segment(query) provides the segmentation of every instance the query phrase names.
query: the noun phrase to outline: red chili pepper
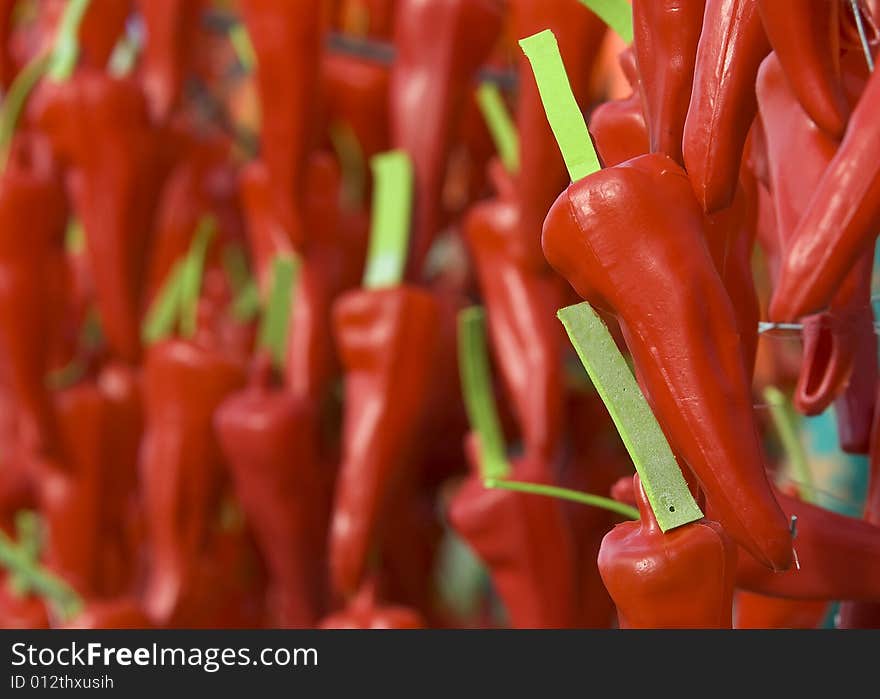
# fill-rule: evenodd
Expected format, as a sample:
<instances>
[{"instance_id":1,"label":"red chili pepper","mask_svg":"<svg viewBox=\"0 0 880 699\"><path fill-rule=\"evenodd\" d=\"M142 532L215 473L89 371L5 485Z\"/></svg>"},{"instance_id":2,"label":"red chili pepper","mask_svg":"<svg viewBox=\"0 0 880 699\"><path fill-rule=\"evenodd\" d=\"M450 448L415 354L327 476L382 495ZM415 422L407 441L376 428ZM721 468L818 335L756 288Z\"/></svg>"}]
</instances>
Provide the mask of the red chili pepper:
<instances>
[{"instance_id":1,"label":"red chili pepper","mask_svg":"<svg viewBox=\"0 0 880 699\"><path fill-rule=\"evenodd\" d=\"M412 160L415 180L412 240L407 266L407 279L421 279L426 255L441 226L441 196L449 153L457 121L477 70L488 54L500 29L502 14L496 0L398 0L394 39L397 52L391 73L390 92L390 126L392 146L407 152Z\"/></svg>"},{"instance_id":2,"label":"red chili pepper","mask_svg":"<svg viewBox=\"0 0 880 699\"><path fill-rule=\"evenodd\" d=\"M141 470L147 526L150 566L144 605L150 618L161 624L168 622L190 590L200 554L205 550L211 524L216 515L223 479L223 467L212 421L214 412L224 398L244 384L243 369L239 364L218 351L209 350L193 342L170 340L153 345L147 353L144 371L144 387L146 427L141 454Z\"/></svg>"},{"instance_id":3,"label":"red chili pepper","mask_svg":"<svg viewBox=\"0 0 880 699\"><path fill-rule=\"evenodd\" d=\"M15 629L50 629L50 624L47 610L42 598L34 595L18 596L11 588L9 576L5 574L0 574L0 629L10 630Z\"/></svg>"},{"instance_id":4,"label":"red chili pepper","mask_svg":"<svg viewBox=\"0 0 880 699\"><path fill-rule=\"evenodd\" d=\"M323 629L420 629L425 628L425 622L416 611L404 607L394 606L382 606L378 600L375 580L370 580L363 584L357 594L344 610L333 614L323 620L319 626Z\"/></svg>"},{"instance_id":5,"label":"red chili pepper","mask_svg":"<svg viewBox=\"0 0 880 699\"><path fill-rule=\"evenodd\" d=\"M56 148L72 166L78 181L74 207L85 228L87 246L103 330L109 345L118 357L132 363L137 362L141 354L140 339L141 296L145 254L155 201L158 194L160 158L156 131L150 122L145 97L136 83L126 79L116 79L101 71L82 69L69 81L42 86L38 119L50 135Z\"/></svg>"},{"instance_id":6,"label":"red chili pepper","mask_svg":"<svg viewBox=\"0 0 880 699\"><path fill-rule=\"evenodd\" d=\"M762 27L756 0L707 0L702 32L697 51L693 88L683 135L683 151L684 163L698 200L706 213L713 213L728 206L734 198L745 142L757 109L754 86L759 65L770 49Z\"/></svg>"},{"instance_id":7,"label":"red chili pepper","mask_svg":"<svg viewBox=\"0 0 880 699\"><path fill-rule=\"evenodd\" d=\"M14 26L14 14L18 0L0 0L0 84L5 94L17 73L17 66L11 48L11 42Z\"/></svg>"},{"instance_id":8,"label":"red chili pepper","mask_svg":"<svg viewBox=\"0 0 880 699\"><path fill-rule=\"evenodd\" d=\"M272 368L268 355L257 358L248 388L225 399L214 419L221 447L232 470L235 488L269 570L268 620L271 625L286 628L305 628L313 626L324 612L326 601L326 539L333 473L328 464L322 462L315 438L317 416L313 407L271 386Z\"/></svg>"},{"instance_id":9,"label":"red chili pepper","mask_svg":"<svg viewBox=\"0 0 880 699\"><path fill-rule=\"evenodd\" d=\"M515 628L563 628L578 626L580 606L576 586L578 579L574 541L563 503L556 499L497 489L487 489L479 472L479 448L471 437L467 449L472 472L451 501L448 513L450 523L487 566L496 590L503 601L511 626ZM551 483L546 465L520 460L513 464L511 475L514 480L538 483Z\"/></svg>"},{"instance_id":10,"label":"red chili pepper","mask_svg":"<svg viewBox=\"0 0 880 699\"><path fill-rule=\"evenodd\" d=\"M766 596L739 590L734 597L734 628L742 629L816 629L827 614L829 603L823 600L791 600Z\"/></svg>"},{"instance_id":11,"label":"red chili pepper","mask_svg":"<svg viewBox=\"0 0 880 699\"><path fill-rule=\"evenodd\" d=\"M543 246L549 262L570 282L580 296L601 308L615 310L634 360L640 383L671 445L697 477L726 531L770 567L785 570L792 560L789 527L770 490L754 422L749 378L746 374L733 307L706 248L703 215L689 187L684 171L666 156L651 153L586 177L572 184L551 208L544 226ZM692 289L701 289L698 301L691 294Z\"/></svg>"},{"instance_id":12,"label":"red chili pepper","mask_svg":"<svg viewBox=\"0 0 880 699\"><path fill-rule=\"evenodd\" d=\"M732 601L736 570L737 548L717 522L704 519L664 532L660 529L637 474L633 479L641 521L620 523L606 535L600 548L598 562L602 578L617 607L620 628L732 628Z\"/></svg>"},{"instance_id":13,"label":"red chili pepper","mask_svg":"<svg viewBox=\"0 0 880 699\"><path fill-rule=\"evenodd\" d=\"M650 138L650 152L665 154L682 165L682 138L691 97L698 43L701 39L706 0L633 0L633 46L639 72L641 97Z\"/></svg>"},{"instance_id":14,"label":"red chili pepper","mask_svg":"<svg viewBox=\"0 0 880 699\"><path fill-rule=\"evenodd\" d=\"M261 112L261 159L266 165L269 175L269 184L275 215L295 247L301 247L309 234L302 221L302 203L305 193L308 159L315 137L316 95L321 44L321 4L308 0L280 2L276 0L242 0L241 9L257 58L256 72Z\"/></svg>"},{"instance_id":15,"label":"red chili pepper","mask_svg":"<svg viewBox=\"0 0 880 699\"><path fill-rule=\"evenodd\" d=\"M390 38L393 30L396 0L341 0L340 7L337 11L342 29L347 34L361 35L384 39Z\"/></svg>"},{"instance_id":16,"label":"red chili pepper","mask_svg":"<svg viewBox=\"0 0 880 699\"><path fill-rule=\"evenodd\" d=\"M5 380L25 421L25 442L57 457L57 424L45 380L63 311L65 267L63 241L67 220L67 207L58 170L46 141L34 133L20 133L13 142L9 160L0 178L0 324L0 356Z\"/></svg>"},{"instance_id":17,"label":"red chili pepper","mask_svg":"<svg viewBox=\"0 0 880 699\"><path fill-rule=\"evenodd\" d=\"M161 122L169 116L179 101L184 81L192 65L204 0L138 0L138 8L144 22L147 38L144 46L140 65L141 79L154 118Z\"/></svg>"},{"instance_id":18,"label":"red chili pepper","mask_svg":"<svg viewBox=\"0 0 880 699\"><path fill-rule=\"evenodd\" d=\"M429 386L432 368L425 358L434 348L437 332L438 311L436 302L429 293L411 287L401 286L385 289L352 291L340 297L333 309L334 332L345 372L345 407L342 462L337 483L330 533L330 571L333 589L351 595L362 582L368 566L368 557L375 551L388 525L388 507L415 448L419 425L427 416L424 398Z\"/></svg>"},{"instance_id":19,"label":"red chili pepper","mask_svg":"<svg viewBox=\"0 0 880 699\"><path fill-rule=\"evenodd\" d=\"M117 43L124 33L126 23L132 8L131 0L90 0L89 4L79 29L80 55L87 65L101 70L105 69Z\"/></svg>"}]
</instances>

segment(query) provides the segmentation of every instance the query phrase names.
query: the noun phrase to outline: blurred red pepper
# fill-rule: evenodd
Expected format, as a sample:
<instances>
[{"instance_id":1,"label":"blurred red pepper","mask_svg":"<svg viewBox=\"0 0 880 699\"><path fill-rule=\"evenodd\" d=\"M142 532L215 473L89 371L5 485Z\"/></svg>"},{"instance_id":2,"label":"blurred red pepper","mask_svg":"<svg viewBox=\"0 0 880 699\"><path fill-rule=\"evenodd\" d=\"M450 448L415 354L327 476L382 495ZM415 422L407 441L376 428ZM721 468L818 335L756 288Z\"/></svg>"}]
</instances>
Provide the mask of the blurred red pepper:
<instances>
[{"instance_id":1,"label":"blurred red pepper","mask_svg":"<svg viewBox=\"0 0 880 699\"><path fill-rule=\"evenodd\" d=\"M91 0L79 29L80 55L87 65L104 71L120 38L124 35L126 22L132 9L132 0Z\"/></svg>"},{"instance_id":2,"label":"blurred red pepper","mask_svg":"<svg viewBox=\"0 0 880 699\"><path fill-rule=\"evenodd\" d=\"M132 598L122 598L115 600L89 603L77 616L61 627L68 629L146 629L153 628L153 624L139 607L136 600Z\"/></svg>"},{"instance_id":3,"label":"blurred red pepper","mask_svg":"<svg viewBox=\"0 0 880 699\"><path fill-rule=\"evenodd\" d=\"M581 297L601 308L615 311L634 360L637 378L676 454L694 472L726 531L769 567L784 570L791 564L791 542L787 523L769 488L753 415L750 381L746 374L734 310L706 246L703 215L682 169L666 156L653 153L595 173L572 184L551 208L544 226L543 246L549 262L567 279Z\"/></svg>"},{"instance_id":4,"label":"blurred red pepper","mask_svg":"<svg viewBox=\"0 0 880 699\"><path fill-rule=\"evenodd\" d=\"M617 606L620 628L732 628L732 601L736 570L737 548L718 523L706 518L662 533L638 476L633 476L640 521L620 523L603 538L598 561L602 578Z\"/></svg>"},{"instance_id":5,"label":"blurred red pepper","mask_svg":"<svg viewBox=\"0 0 880 699\"><path fill-rule=\"evenodd\" d=\"M382 606L377 598L377 584L375 580L368 580L361 587L357 594L344 609L325 618L319 625L321 629L420 629L425 628L425 622L415 610L397 606Z\"/></svg>"},{"instance_id":6,"label":"blurred red pepper","mask_svg":"<svg viewBox=\"0 0 880 699\"><path fill-rule=\"evenodd\" d=\"M633 0L633 46L639 72L641 97L650 138L650 152L666 154L678 163L683 165L682 140L693 85L697 46L701 39L706 0Z\"/></svg>"},{"instance_id":7,"label":"blurred red pepper","mask_svg":"<svg viewBox=\"0 0 880 699\"><path fill-rule=\"evenodd\" d=\"M5 94L11 84L17 72L17 66L11 48L11 39L14 28L14 18L17 0L0 0L0 86Z\"/></svg>"},{"instance_id":8,"label":"blurred red pepper","mask_svg":"<svg viewBox=\"0 0 880 699\"><path fill-rule=\"evenodd\" d=\"M829 603L823 600L791 600L766 596L739 590L734 597L734 627L738 629L815 629L821 624L828 611Z\"/></svg>"}]
</instances>

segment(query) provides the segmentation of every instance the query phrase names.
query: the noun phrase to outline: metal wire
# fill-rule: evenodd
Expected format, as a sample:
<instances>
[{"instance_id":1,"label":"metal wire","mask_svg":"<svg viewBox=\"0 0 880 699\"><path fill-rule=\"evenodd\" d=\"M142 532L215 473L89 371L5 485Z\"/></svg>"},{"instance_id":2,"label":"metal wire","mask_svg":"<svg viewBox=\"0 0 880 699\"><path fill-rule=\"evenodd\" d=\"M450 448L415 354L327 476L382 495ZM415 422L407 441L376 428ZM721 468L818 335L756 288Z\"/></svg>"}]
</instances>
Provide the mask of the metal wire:
<instances>
[{"instance_id":1,"label":"metal wire","mask_svg":"<svg viewBox=\"0 0 880 699\"><path fill-rule=\"evenodd\" d=\"M858 0L849 0L853 13L867 65L870 71L874 72L874 62L866 32L864 26Z\"/></svg>"}]
</instances>

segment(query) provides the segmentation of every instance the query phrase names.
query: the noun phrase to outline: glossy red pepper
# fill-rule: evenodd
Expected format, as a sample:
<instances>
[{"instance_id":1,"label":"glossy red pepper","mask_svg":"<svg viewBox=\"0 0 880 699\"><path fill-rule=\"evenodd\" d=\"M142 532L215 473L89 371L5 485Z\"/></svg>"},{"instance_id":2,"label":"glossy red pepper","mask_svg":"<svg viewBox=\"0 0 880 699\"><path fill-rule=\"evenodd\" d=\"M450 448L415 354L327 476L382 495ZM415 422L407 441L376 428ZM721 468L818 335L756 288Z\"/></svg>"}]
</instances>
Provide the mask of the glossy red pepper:
<instances>
[{"instance_id":1,"label":"glossy red pepper","mask_svg":"<svg viewBox=\"0 0 880 699\"><path fill-rule=\"evenodd\" d=\"M403 286L387 289L351 291L339 298L333 309L334 332L345 372L345 395L342 462L337 483L330 532L330 573L334 590L352 595L362 581L367 570L369 556L376 551L388 526L388 506L411 459L419 428L427 415L424 396L428 389L432 368L425 358L432 353L436 339L438 315L437 304L429 293L410 287Z\"/></svg>"},{"instance_id":2,"label":"glossy red pepper","mask_svg":"<svg viewBox=\"0 0 880 699\"><path fill-rule=\"evenodd\" d=\"M325 629L420 629L425 628L425 622L416 611L401 606L382 606L377 598L376 582L369 581L362 585L359 591L346 608L327 617L320 624L320 628Z\"/></svg>"},{"instance_id":3,"label":"glossy red pepper","mask_svg":"<svg viewBox=\"0 0 880 699\"><path fill-rule=\"evenodd\" d=\"M34 133L21 133L14 139L8 163L0 178L0 318L0 356L5 383L9 388L25 421L25 442L57 457L57 426L45 380L63 311L65 265L63 243L67 219L67 207L59 171L46 141Z\"/></svg>"},{"instance_id":4,"label":"glossy red pepper","mask_svg":"<svg viewBox=\"0 0 880 699\"><path fill-rule=\"evenodd\" d=\"M633 0L633 46L639 72L641 97L649 133L650 152L666 154L678 163L683 165L682 140L693 85L697 48L701 36L706 0Z\"/></svg>"},{"instance_id":5,"label":"glossy red pepper","mask_svg":"<svg viewBox=\"0 0 880 699\"><path fill-rule=\"evenodd\" d=\"M320 457L315 437L317 416L313 407L272 386L272 366L267 356L257 358L248 388L226 399L217 411L215 423L221 446L232 472L235 489L267 565L270 577L267 609L269 625L285 628L309 628L324 614L326 603L326 534L329 516L333 470Z\"/></svg>"},{"instance_id":6,"label":"glossy red pepper","mask_svg":"<svg viewBox=\"0 0 880 699\"><path fill-rule=\"evenodd\" d=\"M320 4L309 0L290 0L284 3L273 0L242 0L241 9L257 58L256 72L261 116L261 159L266 165L269 175L269 184L275 215L295 247L301 246L309 233L304 227L301 208L305 192L308 157L315 140L316 93L322 34Z\"/></svg>"},{"instance_id":7,"label":"glossy red pepper","mask_svg":"<svg viewBox=\"0 0 880 699\"><path fill-rule=\"evenodd\" d=\"M823 600L791 600L766 596L739 590L734 597L734 627L738 629L788 629L793 628L816 629L827 614L829 603Z\"/></svg>"},{"instance_id":8,"label":"glossy red pepper","mask_svg":"<svg viewBox=\"0 0 880 699\"><path fill-rule=\"evenodd\" d=\"M394 42L397 52L391 73L390 92L390 126L392 147L407 151L412 161L414 173L414 207L411 243L407 266L407 279L421 280L426 255L435 237L440 231L442 214L441 197L455 124L461 113L465 97L472 89L476 72L488 54L500 29L502 15L500 5L496 0L397 0Z\"/></svg>"},{"instance_id":9,"label":"glossy red pepper","mask_svg":"<svg viewBox=\"0 0 880 699\"><path fill-rule=\"evenodd\" d=\"M685 166L698 200L708 214L729 206L735 194L745 142L757 109L754 87L759 65L770 49L761 23L756 0L707 0L702 32L697 51L693 88L684 129L682 148Z\"/></svg>"},{"instance_id":10,"label":"glossy red pepper","mask_svg":"<svg viewBox=\"0 0 880 699\"><path fill-rule=\"evenodd\" d=\"M736 570L737 548L718 523L705 518L665 532L661 531L637 475L634 481L640 521L620 523L606 535L600 548L598 562L602 578L618 609L620 628L732 628L732 601Z\"/></svg>"},{"instance_id":11,"label":"glossy red pepper","mask_svg":"<svg viewBox=\"0 0 880 699\"><path fill-rule=\"evenodd\" d=\"M147 37L143 50L139 69L144 90L148 97L152 115L159 121L164 121L178 104L185 79L191 67L203 6L203 0L138 0L138 9L143 19Z\"/></svg>"},{"instance_id":12,"label":"glossy red pepper","mask_svg":"<svg viewBox=\"0 0 880 699\"><path fill-rule=\"evenodd\" d=\"M146 429L142 446L140 468L147 528L150 567L144 601L147 613L156 623L164 624L173 618L180 602L190 591L199 556L204 550L218 508L224 473L221 455L212 420L215 411L224 398L245 383L242 365L219 352L190 341L170 340L152 346L147 354L144 370L144 392Z\"/></svg>"},{"instance_id":13,"label":"glossy red pepper","mask_svg":"<svg viewBox=\"0 0 880 699\"><path fill-rule=\"evenodd\" d=\"M788 523L770 491L753 415L750 382L745 370L734 310L706 246L702 212L690 189L685 172L666 156L650 153L574 182L551 208L544 226L543 245L548 260L569 282L581 297L601 308L614 310L632 354L640 384L675 452L695 474L726 531L769 567L784 570L791 564L791 544ZM698 301L691 293L700 288Z\"/></svg>"},{"instance_id":14,"label":"glossy red pepper","mask_svg":"<svg viewBox=\"0 0 880 699\"><path fill-rule=\"evenodd\" d=\"M151 124L144 95L137 83L127 79L116 79L101 71L83 69L67 82L45 84L37 100L40 122L50 135L56 148L73 167L77 180L75 208L85 230L86 241L103 331L115 355L131 363L137 362L141 354L140 338L141 296L145 254L159 182L158 133Z\"/></svg>"}]
</instances>

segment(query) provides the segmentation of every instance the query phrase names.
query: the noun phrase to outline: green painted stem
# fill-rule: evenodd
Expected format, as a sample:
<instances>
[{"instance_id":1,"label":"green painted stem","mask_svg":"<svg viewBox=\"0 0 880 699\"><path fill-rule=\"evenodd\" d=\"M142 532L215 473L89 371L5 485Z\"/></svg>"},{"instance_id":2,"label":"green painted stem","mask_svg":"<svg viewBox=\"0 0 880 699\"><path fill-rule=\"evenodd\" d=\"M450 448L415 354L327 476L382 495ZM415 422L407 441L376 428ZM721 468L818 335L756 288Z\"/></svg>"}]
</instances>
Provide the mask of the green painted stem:
<instances>
[{"instance_id":1,"label":"green painted stem","mask_svg":"<svg viewBox=\"0 0 880 699\"><path fill-rule=\"evenodd\" d=\"M510 467L506 457L506 447L495 405L485 335L485 313L481 307L472 307L460 311L458 318L458 355L462 390L471 428L478 438L480 455L480 469L483 479L503 479L509 475Z\"/></svg>"},{"instance_id":2,"label":"green painted stem","mask_svg":"<svg viewBox=\"0 0 880 699\"><path fill-rule=\"evenodd\" d=\"M764 397L770 411L771 417L796 480L800 498L809 503L814 503L815 484L804 447L798 436L794 415L789 402L784 394L777 387L770 386L764 389Z\"/></svg>"},{"instance_id":3,"label":"green painted stem","mask_svg":"<svg viewBox=\"0 0 880 699\"><path fill-rule=\"evenodd\" d=\"M285 362L290 314L292 305L294 284L298 266L297 259L284 253L274 257L272 268L272 284L269 299L262 320L259 331L258 347L267 350L271 355L277 367L282 368Z\"/></svg>"},{"instance_id":4,"label":"green painted stem","mask_svg":"<svg viewBox=\"0 0 880 699\"><path fill-rule=\"evenodd\" d=\"M494 488L562 499L607 510L621 515L632 520L639 520L639 513L637 509L613 499L560 487L534 483L488 478L484 482L485 488Z\"/></svg>"},{"instance_id":5,"label":"green painted stem","mask_svg":"<svg viewBox=\"0 0 880 699\"><path fill-rule=\"evenodd\" d=\"M216 234L216 220L210 216L204 216L199 222L181 273L180 288L180 333L183 338L190 339L195 335L197 327L198 303L201 290L203 273L210 244Z\"/></svg>"},{"instance_id":6,"label":"green painted stem","mask_svg":"<svg viewBox=\"0 0 880 699\"><path fill-rule=\"evenodd\" d=\"M79 55L80 50L78 36L80 25L90 3L90 0L68 0L61 18L52 53L52 62L47 74L50 79L57 82L65 81L69 78L75 68Z\"/></svg>"},{"instance_id":7,"label":"green painted stem","mask_svg":"<svg viewBox=\"0 0 880 699\"><path fill-rule=\"evenodd\" d=\"M585 368L610 414L640 477L647 496L662 532L701 519L703 514L689 490L667 440L624 358L602 320L586 302L561 309L558 314Z\"/></svg>"},{"instance_id":8,"label":"green painted stem","mask_svg":"<svg viewBox=\"0 0 880 699\"><path fill-rule=\"evenodd\" d=\"M176 261L167 277L161 289L154 300L147 314L142 327L142 341L146 344L153 344L167 338L172 334L180 313L182 298L182 282L186 265L186 259Z\"/></svg>"},{"instance_id":9,"label":"green painted stem","mask_svg":"<svg viewBox=\"0 0 880 699\"><path fill-rule=\"evenodd\" d=\"M545 112L573 182L602 169L591 139L583 114L574 97L561 56L555 36L550 29L518 41L531 65Z\"/></svg>"},{"instance_id":10,"label":"green painted stem","mask_svg":"<svg viewBox=\"0 0 880 699\"><path fill-rule=\"evenodd\" d=\"M633 42L633 30L632 7L628 0L579 0L583 4L601 19L628 44Z\"/></svg>"},{"instance_id":11,"label":"green painted stem","mask_svg":"<svg viewBox=\"0 0 880 699\"><path fill-rule=\"evenodd\" d=\"M477 90L476 97L483 117L486 122L503 165L509 173L514 174L519 171L519 139L517 130L499 89L494 83L483 83Z\"/></svg>"},{"instance_id":12,"label":"green painted stem","mask_svg":"<svg viewBox=\"0 0 880 699\"><path fill-rule=\"evenodd\" d=\"M402 281L408 252L411 223L413 179L412 163L406 151L396 150L374 156L371 160L374 182L371 221L371 233L363 286L367 288L380 288L398 285Z\"/></svg>"}]
</instances>

